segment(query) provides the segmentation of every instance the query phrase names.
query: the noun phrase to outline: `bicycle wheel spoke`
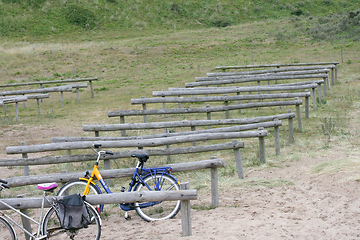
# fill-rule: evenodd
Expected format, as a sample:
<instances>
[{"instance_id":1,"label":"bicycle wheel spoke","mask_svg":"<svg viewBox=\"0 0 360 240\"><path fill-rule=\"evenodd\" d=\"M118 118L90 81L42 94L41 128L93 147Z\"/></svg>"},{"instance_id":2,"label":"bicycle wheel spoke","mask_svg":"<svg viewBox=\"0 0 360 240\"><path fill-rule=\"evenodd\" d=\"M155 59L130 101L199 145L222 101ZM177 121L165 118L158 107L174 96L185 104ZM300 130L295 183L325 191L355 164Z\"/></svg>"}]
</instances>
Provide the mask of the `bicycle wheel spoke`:
<instances>
[{"instance_id":1,"label":"bicycle wheel spoke","mask_svg":"<svg viewBox=\"0 0 360 240\"><path fill-rule=\"evenodd\" d=\"M159 220L171 218L176 215L180 208L180 201L162 201L158 202L152 202L141 204L136 204L136 211L144 220L149 221ZM179 187L174 179L169 175L155 175L149 176L144 178L145 186L139 184L135 187L135 191L160 191L179 190Z\"/></svg>"}]
</instances>

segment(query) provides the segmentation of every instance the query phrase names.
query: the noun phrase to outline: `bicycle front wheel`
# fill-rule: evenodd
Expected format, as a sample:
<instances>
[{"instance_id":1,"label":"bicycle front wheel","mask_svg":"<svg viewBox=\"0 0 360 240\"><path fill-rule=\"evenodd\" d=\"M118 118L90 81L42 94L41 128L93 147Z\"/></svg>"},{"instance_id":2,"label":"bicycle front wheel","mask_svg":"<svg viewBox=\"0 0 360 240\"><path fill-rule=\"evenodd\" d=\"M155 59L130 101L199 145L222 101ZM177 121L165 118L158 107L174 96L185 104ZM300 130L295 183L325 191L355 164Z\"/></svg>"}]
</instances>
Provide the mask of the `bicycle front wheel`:
<instances>
[{"instance_id":1,"label":"bicycle front wheel","mask_svg":"<svg viewBox=\"0 0 360 240\"><path fill-rule=\"evenodd\" d=\"M16 234L13 228L9 223L8 221L1 217L0 218L0 239L7 240L15 240L16 238Z\"/></svg>"},{"instance_id":2,"label":"bicycle front wheel","mask_svg":"<svg viewBox=\"0 0 360 240\"><path fill-rule=\"evenodd\" d=\"M63 239L93 239L97 240L100 239L101 231L101 220L98 213L96 211L90 204L86 202L87 207L89 215L91 219L91 223L85 228L80 229L76 230L66 230L61 227L58 216L57 216L55 208L53 207L49 209L45 216L42 224L42 228L43 234L46 234L48 239L58 240Z\"/></svg>"},{"instance_id":3,"label":"bicycle front wheel","mask_svg":"<svg viewBox=\"0 0 360 240\"><path fill-rule=\"evenodd\" d=\"M63 186L62 186L57 195L58 196L65 196L80 193L82 196L84 193L84 191L87 184L87 181L83 180L75 180L67 183ZM88 194L87 195L97 194L101 194L101 192L97 186L93 184L90 184L89 186L90 190ZM102 206L100 205L96 205L98 206L95 206L99 213L102 208Z\"/></svg>"},{"instance_id":4,"label":"bicycle front wheel","mask_svg":"<svg viewBox=\"0 0 360 240\"><path fill-rule=\"evenodd\" d=\"M135 203L135 208L139 216L145 220L150 222L151 221L167 219L172 218L177 214L180 209L180 200L176 201L163 201L159 202L139 203ZM143 179L145 185L138 183L134 190L135 191L175 191L180 189L179 185L176 181L171 175L149 175Z\"/></svg>"}]
</instances>

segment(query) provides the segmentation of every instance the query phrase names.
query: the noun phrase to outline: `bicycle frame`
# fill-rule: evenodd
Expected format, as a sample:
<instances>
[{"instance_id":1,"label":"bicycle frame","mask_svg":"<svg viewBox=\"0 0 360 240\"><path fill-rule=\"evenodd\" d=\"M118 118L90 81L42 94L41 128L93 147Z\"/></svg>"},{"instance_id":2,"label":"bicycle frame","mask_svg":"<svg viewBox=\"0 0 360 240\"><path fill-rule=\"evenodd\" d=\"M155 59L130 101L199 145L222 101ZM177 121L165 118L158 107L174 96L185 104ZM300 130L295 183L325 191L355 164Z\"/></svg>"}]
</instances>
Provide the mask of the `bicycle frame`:
<instances>
[{"instance_id":1,"label":"bicycle frame","mask_svg":"<svg viewBox=\"0 0 360 240\"><path fill-rule=\"evenodd\" d=\"M43 220L45 201L45 199L52 205L51 203L46 196L46 192L44 191L43 197L39 222L38 222L34 219L21 212L17 209L8 204L2 200L0 198L0 203L4 204L5 206L31 221L37 225L38 226L38 230L35 234L31 233L26 229L14 220L4 212L0 210L0 215L6 220L11 223L11 226L14 225L21 229L24 232L33 239L35 240L39 239L43 239L47 237L47 235L43 235L41 228L41 224Z\"/></svg>"},{"instance_id":2,"label":"bicycle frame","mask_svg":"<svg viewBox=\"0 0 360 240\"><path fill-rule=\"evenodd\" d=\"M171 167L148 168L143 168L143 163L139 161L138 162L134 172L129 185L128 192L132 191L134 186L139 182L145 186L150 190L152 190L148 184L144 182L142 176L146 176L150 174L156 177L160 173L160 181L156 182L153 182L155 189L161 189L162 185L162 178L165 174L167 175L172 171ZM100 187L99 189L98 185L93 181L95 177L101 184L103 188L107 194L111 194L112 192L109 187L104 180L101 174L98 169L99 160L102 152L99 151L97 160L94 166L91 174L89 178L83 177L85 178L78 178L81 180L87 181L87 183L83 195L88 195L90 191L89 185L92 184L97 187L101 194L102 193ZM139 204L140 209L158 204L159 202L151 202ZM127 211L136 209L132 207L128 204L120 204L122 210ZM171 175L176 181L180 186L180 182L175 177ZM100 211L103 211L103 206L101 206Z\"/></svg>"}]
</instances>

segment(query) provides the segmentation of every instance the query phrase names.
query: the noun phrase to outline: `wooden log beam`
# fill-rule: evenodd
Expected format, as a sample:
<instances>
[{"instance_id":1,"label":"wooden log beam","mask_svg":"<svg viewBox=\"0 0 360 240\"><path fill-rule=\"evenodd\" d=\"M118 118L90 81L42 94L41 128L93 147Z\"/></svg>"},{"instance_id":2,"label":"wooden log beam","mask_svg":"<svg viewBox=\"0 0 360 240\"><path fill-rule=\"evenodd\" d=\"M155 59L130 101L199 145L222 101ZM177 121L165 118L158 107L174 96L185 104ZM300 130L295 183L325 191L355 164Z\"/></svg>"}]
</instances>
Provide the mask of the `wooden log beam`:
<instances>
[{"instance_id":1,"label":"wooden log beam","mask_svg":"<svg viewBox=\"0 0 360 240\"><path fill-rule=\"evenodd\" d=\"M38 93L57 92L70 92L72 91L72 87L70 86L62 86L60 87L43 88L37 89L19 90L10 91L6 91L0 92L0 96L13 95L18 95L29 94Z\"/></svg>"},{"instance_id":2,"label":"wooden log beam","mask_svg":"<svg viewBox=\"0 0 360 240\"><path fill-rule=\"evenodd\" d=\"M338 65L339 63L338 61L335 61L331 62L327 62L309 63L295 63L277 64L270 64L252 65L233 66L223 66L215 67L215 69L223 70L230 69L234 69L251 68L255 68L274 67L278 67L297 66L307 66L326 65Z\"/></svg>"},{"instance_id":3,"label":"wooden log beam","mask_svg":"<svg viewBox=\"0 0 360 240\"><path fill-rule=\"evenodd\" d=\"M299 71L319 69L330 69L335 68L335 65L326 65L324 66L314 66L294 67L289 67L277 68L261 70L248 71L242 72L219 72L207 73L208 78L209 77L220 76L239 75L257 74L268 73L286 72L293 71Z\"/></svg>"},{"instance_id":4,"label":"wooden log beam","mask_svg":"<svg viewBox=\"0 0 360 240\"><path fill-rule=\"evenodd\" d=\"M240 78L234 79L222 80L210 81L194 82L190 82L185 84L185 87L189 87L206 86L213 85L232 84L241 83L258 81L279 80L299 79L318 78L325 78L329 76L326 74L312 74L310 75L296 75L276 76L256 76L247 78L239 79Z\"/></svg>"},{"instance_id":5,"label":"wooden log beam","mask_svg":"<svg viewBox=\"0 0 360 240\"><path fill-rule=\"evenodd\" d=\"M294 76L299 75L320 74L328 74L330 71L330 69L323 68L323 69L310 70L304 71L283 72L273 72L257 74L241 74L221 75L202 77L197 77L195 78L196 82L207 81L223 80L234 79L239 79L255 77L265 77L286 76L290 76L288 75Z\"/></svg>"},{"instance_id":6,"label":"wooden log beam","mask_svg":"<svg viewBox=\"0 0 360 240\"><path fill-rule=\"evenodd\" d=\"M264 94L241 95L233 96L223 96L201 97L173 97L153 98L149 98L131 99L131 104L135 104L156 103L185 103L208 102L223 102L227 101L250 100L261 100L268 99L287 98L304 97L308 97L311 95L310 92L300 92L296 93L286 93Z\"/></svg>"},{"instance_id":7,"label":"wooden log beam","mask_svg":"<svg viewBox=\"0 0 360 240\"><path fill-rule=\"evenodd\" d=\"M6 148L6 154L17 154L30 153L51 151L81 149L89 149L95 144L101 144L103 148L116 148L139 147L153 147L160 146L169 145L188 142L199 141L215 140L224 139L245 138L263 136L267 136L267 129L262 131L231 132L219 133L211 133L195 134L191 135L174 137L153 139L120 141L100 141L92 142L94 141L74 142L52 143L35 145L17 146L10 146Z\"/></svg>"},{"instance_id":8,"label":"wooden log beam","mask_svg":"<svg viewBox=\"0 0 360 240\"><path fill-rule=\"evenodd\" d=\"M76 82L89 81L95 81L99 79L96 77L91 77L93 78L88 78L70 79L58 80L46 81L28 82L20 83L16 83L10 84L0 85L0 87L8 87L21 86L38 85L49 84L66 83Z\"/></svg>"},{"instance_id":9,"label":"wooden log beam","mask_svg":"<svg viewBox=\"0 0 360 240\"><path fill-rule=\"evenodd\" d=\"M180 190L178 191L149 191L145 192L141 191L135 192L125 192L108 194L90 195L86 195L86 201L93 205L104 204L117 204L126 202L127 203L141 202L160 201L166 201L189 200L197 200L197 190ZM16 198L0 199L7 204L15 208L20 209L26 209L41 208L43 198L38 197L34 198ZM0 202L0 210L6 210L9 208ZM48 201L45 201L45 206L46 208L50 207ZM56 199L62 199L64 196L55 196Z\"/></svg>"},{"instance_id":10,"label":"wooden log beam","mask_svg":"<svg viewBox=\"0 0 360 240\"><path fill-rule=\"evenodd\" d=\"M265 102L254 102L242 104L233 105L225 106L210 107L202 108L191 108L163 109L141 110L126 110L112 111L108 112L108 117L129 116L157 115L162 114L181 114L196 113L200 113L221 112L227 110L234 110L251 108L260 107L286 106L295 105L301 105L303 100L293 100L291 101L287 101Z\"/></svg>"},{"instance_id":11,"label":"wooden log beam","mask_svg":"<svg viewBox=\"0 0 360 240\"><path fill-rule=\"evenodd\" d=\"M158 97L163 96L195 95L218 94L222 94L247 92L270 91L274 91L297 90L301 90L305 89L318 88L316 83L311 84L293 85L271 85L251 87L217 87L199 88L179 89L179 88L168 91L153 91L152 95Z\"/></svg>"},{"instance_id":12,"label":"wooden log beam","mask_svg":"<svg viewBox=\"0 0 360 240\"><path fill-rule=\"evenodd\" d=\"M84 176L84 172L77 172L73 173L69 173L53 174L44 175L22 176L3 179L7 181L9 186L14 187L24 186L50 182L54 182L63 183L71 181L79 178ZM204 160L200 161L179 163L171 164L167 164L168 167L172 167L172 172L176 172L193 171L202 169L224 167L225 163L224 159L214 158L209 159L211 160ZM125 169L102 170L100 171L102 175L105 179L117 178L126 177L131 177L134 172L134 168L123 168ZM243 143L237 143L233 144L235 148L239 148L244 147ZM92 156L96 159L96 155ZM157 167L164 167L162 166L154 166ZM78 154L74 156L79 156Z\"/></svg>"}]
</instances>

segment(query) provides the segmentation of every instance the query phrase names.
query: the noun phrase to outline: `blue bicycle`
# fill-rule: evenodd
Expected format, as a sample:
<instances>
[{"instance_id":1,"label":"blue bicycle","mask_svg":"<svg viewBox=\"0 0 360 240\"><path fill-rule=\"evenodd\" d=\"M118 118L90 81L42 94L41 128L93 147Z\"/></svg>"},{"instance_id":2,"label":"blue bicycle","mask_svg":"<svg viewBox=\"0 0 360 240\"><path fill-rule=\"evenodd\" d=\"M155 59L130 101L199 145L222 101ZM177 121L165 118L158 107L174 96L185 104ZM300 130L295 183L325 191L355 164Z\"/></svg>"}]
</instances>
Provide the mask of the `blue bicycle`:
<instances>
[{"instance_id":1,"label":"blue bicycle","mask_svg":"<svg viewBox=\"0 0 360 240\"><path fill-rule=\"evenodd\" d=\"M171 173L171 167L145 168L144 167L145 162L149 159L149 155L146 153L140 153L131 155L139 159L129 185L128 192L135 191L175 191L180 189L180 182ZM76 193L80 193L84 195L93 194L103 194L100 188L94 181L95 177L99 181L105 192L109 194L112 193L109 187L106 183L98 170L98 166L101 156L108 154L113 155L113 152L100 150L101 144L94 144L92 149L98 156L94 166L92 172L86 171L85 177L67 183L60 189L57 195L60 196L68 195ZM141 218L147 221L162 220L172 218L180 211L180 200L177 201L164 201L140 203L126 203L120 204L121 209L125 211L125 218L130 219L128 212L129 211L135 210ZM100 213L103 209L103 204L96 207ZM121 192L125 192L125 188L123 186Z\"/></svg>"}]
</instances>

